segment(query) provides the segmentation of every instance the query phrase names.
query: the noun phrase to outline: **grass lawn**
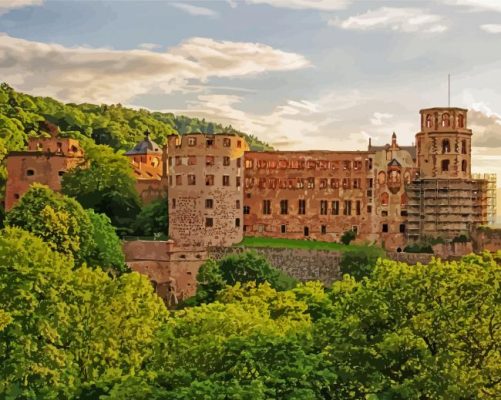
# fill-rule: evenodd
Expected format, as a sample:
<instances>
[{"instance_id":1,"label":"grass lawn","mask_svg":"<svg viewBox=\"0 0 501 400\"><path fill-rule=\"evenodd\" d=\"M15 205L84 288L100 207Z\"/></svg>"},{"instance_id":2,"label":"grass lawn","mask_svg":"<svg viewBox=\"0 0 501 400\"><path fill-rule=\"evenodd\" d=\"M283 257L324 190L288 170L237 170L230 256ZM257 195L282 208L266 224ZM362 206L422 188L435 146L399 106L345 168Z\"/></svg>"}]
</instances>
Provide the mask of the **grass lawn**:
<instances>
[{"instance_id":1,"label":"grass lawn","mask_svg":"<svg viewBox=\"0 0 501 400\"><path fill-rule=\"evenodd\" d=\"M383 254L384 252L380 247L363 245L347 245L331 242L325 242L310 240L300 240L276 238L260 237L245 237L244 240L234 246L249 247L283 248L309 249L324 250L344 252L349 251L365 250L370 249Z\"/></svg>"}]
</instances>

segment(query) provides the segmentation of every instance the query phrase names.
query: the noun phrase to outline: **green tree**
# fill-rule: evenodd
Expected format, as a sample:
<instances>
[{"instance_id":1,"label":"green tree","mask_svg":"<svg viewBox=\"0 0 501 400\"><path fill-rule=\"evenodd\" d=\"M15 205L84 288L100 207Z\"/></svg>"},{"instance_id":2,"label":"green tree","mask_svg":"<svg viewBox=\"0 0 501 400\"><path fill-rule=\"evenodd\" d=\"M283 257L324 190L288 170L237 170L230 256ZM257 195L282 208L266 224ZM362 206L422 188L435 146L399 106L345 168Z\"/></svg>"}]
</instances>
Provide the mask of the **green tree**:
<instances>
[{"instance_id":1,"label":"green tree","mask_svg":"<svg viewBox=\"0 0 501 400\"><path fill-rule=\"evenodd\" d=\"M76 263L80 264L89 258L95 246L93 227L88 215L78 202L71 198L54 192L46 186L34 183L30 188L7 214L5 218L5 225L19 227L36 235L48 243L55 250L63 254L70 255L75 259Z\"/></svg>"},{"instance_id":2,"label":"green tree","mask_svg":"<svg viewBox=\"0 0 501 400\"><path fill-rule=\"evenodd\" d=\"M381 248L371 247L363 248L354 251L347 251L342 254L340 264L340 270L342 274L348 274L352 276L357 280L360 280L365 277L370 275L377 262L378 258L384 257L384 253Z\"/></svg>"},{"instance_id":3,"label":"green tree","mask_svg":"<svg viewBox=\"0 0 501 400\"><path fill-rule=\"evenodd\" d=\"M74 269L73 260L53 251L48 244L33 235L18 228L8 228L0 233L0 303L4 312L9 315L10 320L0 333L0 392L4 398L41 399L84 398L90 393L104 393L109 386L140 370L145 361L152 356L153 342L158 330L166 320L167 312L162 302L154 293L148 280L136 273L126 274L114 279L99 269L80 268Z\"/></svg>"},{"instance_id":4,"label":"green tree","mask_svg":"<svg viewBox=\"0 0 501 400\"><path fill-rule=\"evenodd\" d=\"M86 210L93 227L93 240L95 245L92 250L87 260L90 265L95 266L100 266L105 269L111 268L116 271L121 272L129 271L129 269L125 263L125 257L122 250L122 245L120 240L116 233L115 229L112 225L110 220L106 215L96 213L91 209Z\"/></svg>"},{"instance_id":5,"label":"green tree","mask_svg":"<svg viewBox=\"0 0 501 400\"><path fill-rule=\"evenodd\" d=\"M135 186L135 180L131 166L127 158L121 155L114 153L112 149L106 146L96 145L90 142L86 142L84 147L85 153L85 163L69 171L63 176L62 185L62 191L67 195L75 198L85 208L91 208L100 213L106 214L111 220L113 225L123 232L131 232L134 219L140 209L140 201Z\"/></svg>"},{"instance_id":6,"label":"green tree","mask_svg":"<svg viewBox=\"0 0 501 400\"><path fill-rule=\"evenodd\" d=\"M202 265L197 276L197 302L210 302L214 300L217 292L228 285L232 286L237 283L254 282L258 284L268 282L274 288L278 290L286 290L294 287L297 281L286 274L270 265L266 258L253 251L248 251L243 253L230 255L225 257L218 261L209 260Z\"/></svg>"},{"instance_id":7,"label":"green tree","mask_svg":"<svg viewBox=\"0 0 501 400\"><path fill-rule=\"evenodd\" d=\"M159 199L143 206L135 221L135 234L142 236L148 236L161 235L166 236L168 231L168 204L167 199Z\"/></svg>"},{"instance_id":8,"label":"green tree","mask_svg":"<svg viewBox=\"0 0 501 400\"><path fill-rule=\"evenodd\" d=\"M348 245L356 238L356 232L353 230L348 230L344 232L340 239L343 244Z\"/></svg>"}]
</instances>

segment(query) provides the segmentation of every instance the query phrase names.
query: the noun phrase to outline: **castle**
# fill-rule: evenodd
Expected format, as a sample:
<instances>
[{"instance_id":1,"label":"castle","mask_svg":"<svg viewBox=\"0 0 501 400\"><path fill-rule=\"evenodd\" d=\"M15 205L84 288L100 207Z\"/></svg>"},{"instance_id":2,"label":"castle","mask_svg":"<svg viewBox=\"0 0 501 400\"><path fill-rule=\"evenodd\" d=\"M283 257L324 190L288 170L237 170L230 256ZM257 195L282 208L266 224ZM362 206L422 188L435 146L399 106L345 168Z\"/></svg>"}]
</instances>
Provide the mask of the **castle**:
<instances>
[{"instance_id":1,"label":"castle","mask_svg":"<svg viewBox=\"0 0 501 400\"><path fill-rule=\"evenodd\" d=\"M183 286L182 298L194 293L198 268L207 257L206 249L212 246L227 247L239 242L246 236L259 236L326 241L338 241L347 230L356 231L356 241L376 244L392 251L401 251L409 243L437 237L448 240L471 233L476 227L488 223L495 215L495 175L473 178L471 172L471 131L467 126L467 109L452 107L421 109L421 129L416 135L415 146L400 146L394 132L389 145L380 146L369 145L366 151L250 151L245 139L235 134L207 134L195 133L169 136L167 146L161 148L147 136L127 153L136 177L138 191L144 202L167 197L169 209L169 242L129 243L125 248L131 268L146 274L157 284L158 291L175 292L179 295L179 287ZM9 154L7 160L6 210L10 208L34 181L44 183L56 190L60 190L60 179L64 172L82 161L83 153L76 140L58 137L53 131L48 139L30 139L28 151Z\"/></svg>"}]
</instances>

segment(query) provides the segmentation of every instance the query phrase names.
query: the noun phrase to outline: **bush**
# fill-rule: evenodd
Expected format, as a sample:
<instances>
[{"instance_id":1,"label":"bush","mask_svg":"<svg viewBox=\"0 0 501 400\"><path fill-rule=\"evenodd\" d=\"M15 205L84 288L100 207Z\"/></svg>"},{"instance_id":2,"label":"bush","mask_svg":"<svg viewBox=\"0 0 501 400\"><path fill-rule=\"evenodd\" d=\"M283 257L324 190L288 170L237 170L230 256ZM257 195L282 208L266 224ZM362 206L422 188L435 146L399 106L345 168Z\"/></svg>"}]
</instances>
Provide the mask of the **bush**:
<instances>
[{"instance_id":1,"label":"bush","mask_svg":"<svg viewBox=\"0 0 501 400\"><path fill-rule=\"evenodd\" d=\"M465 243L469 241L469 239L466 235L462 234L456 237L451 241L454 243Z\"/></svg>"},{"instance_id":2,"label":"bush","mask_svg":"<svg viewBox=\"0 0 501 400\"><path fill-rule=\"evenodd\" d=\"M370 275L378 259L384 256L384 254L381 250L374 248L375 249L368 248L366 249L362 249L355 251L348 251L343 253L340 264L340 270L342 274L349 274L357 280L360 280L365 277Z\"/></svg>"},{"instance_id":3,"label":"bush","mask_svg":"<svg viewBox=\"0 0 501 400\"><path fill-rule=\"evenodd\" d=\"M349 245L351 241L353 241L356 237L356 232L353 230L349 230L345 232L344 232L340 239L343 244L348 245Z\"/></svg>"}]
</instances>

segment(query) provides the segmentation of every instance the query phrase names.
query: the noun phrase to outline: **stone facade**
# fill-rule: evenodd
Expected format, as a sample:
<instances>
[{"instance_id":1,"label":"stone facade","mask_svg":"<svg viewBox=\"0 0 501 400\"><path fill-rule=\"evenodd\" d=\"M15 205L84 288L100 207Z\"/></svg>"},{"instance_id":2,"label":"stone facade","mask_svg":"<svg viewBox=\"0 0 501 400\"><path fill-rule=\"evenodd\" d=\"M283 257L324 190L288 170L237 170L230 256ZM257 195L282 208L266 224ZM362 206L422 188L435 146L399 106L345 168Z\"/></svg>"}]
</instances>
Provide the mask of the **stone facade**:
<instances>
[{"instance_id":1,"label":"stone facade","mask_svg":"<svg viewBox=\"0 0 501 400\"><path fill-rule=\"evenodd\" d=\"M169 235L179 248L196 249L204 249L208 246L229 246L242 240L243 236L243 154L249 148L244 139L238 136L229 134L210 135L198 134L189 134L181 136L171 136L168 141L169 187Z\"/></svg>"},{"instance_id":2,"label":"stone facade","mask_svg":"<svg viewBox=\"0 0 501 400\"><path fill-rule=\"evenodd\" d=\"M5 210L9 211L23 194L28 190L32 183L36 182L46 185L55 191L61 191L61 179L65 172L83 162L83 151L78 140L68 138L60 137L56 127L51 126L48 133L44 136L30 138L27 151L10 152L7 156L6 166L8 177L6 184L5 195Z\"/></svg>"}]
</instances>

